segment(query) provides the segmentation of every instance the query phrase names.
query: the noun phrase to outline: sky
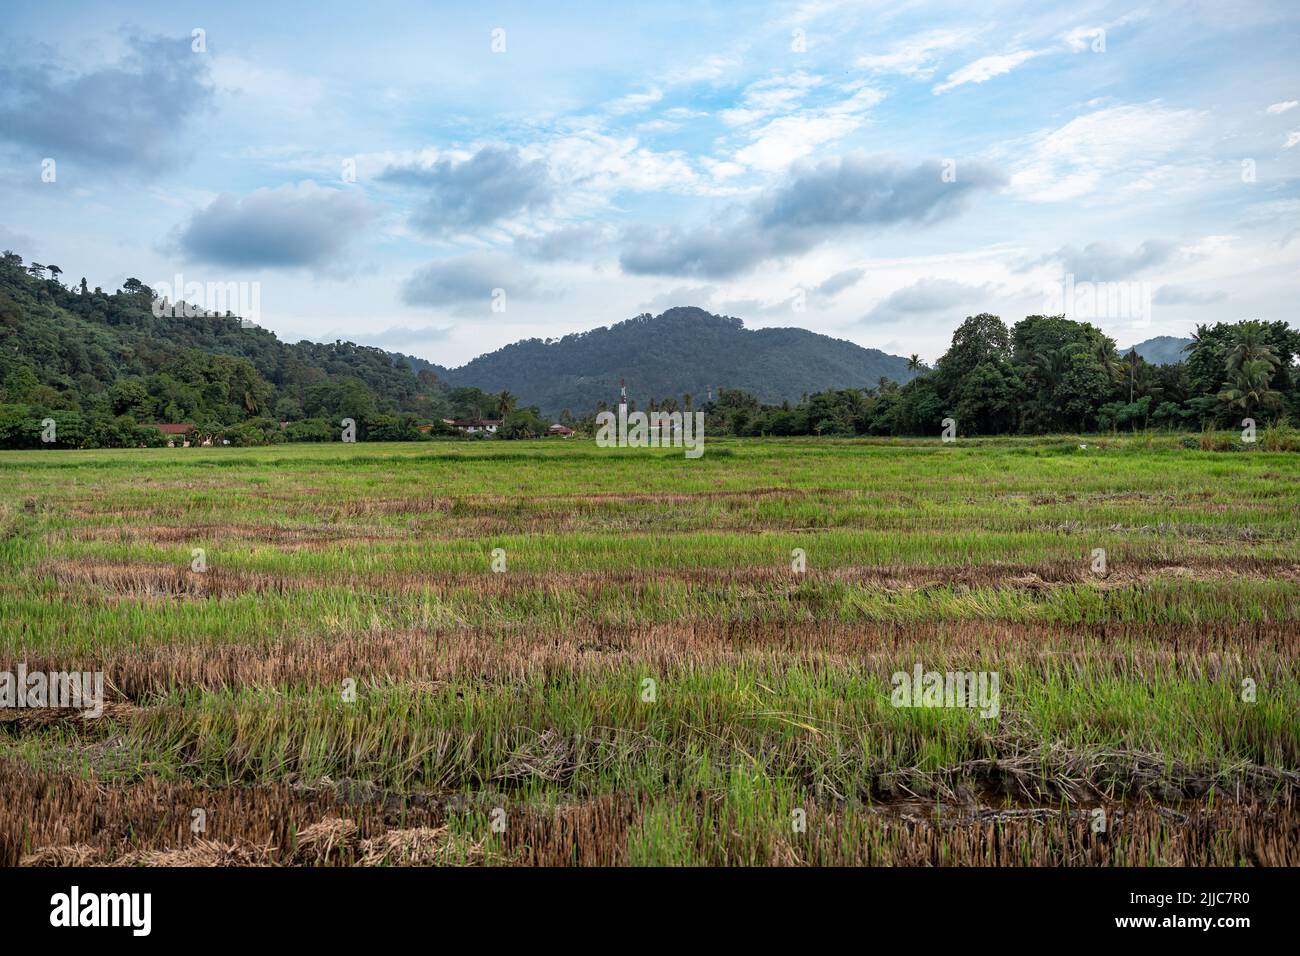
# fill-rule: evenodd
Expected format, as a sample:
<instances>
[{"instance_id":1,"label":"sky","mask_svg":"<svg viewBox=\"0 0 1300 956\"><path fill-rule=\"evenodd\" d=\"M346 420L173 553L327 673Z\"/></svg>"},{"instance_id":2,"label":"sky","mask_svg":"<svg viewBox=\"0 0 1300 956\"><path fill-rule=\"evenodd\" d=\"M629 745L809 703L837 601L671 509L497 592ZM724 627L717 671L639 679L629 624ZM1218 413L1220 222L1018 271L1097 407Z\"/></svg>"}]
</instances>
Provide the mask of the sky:
<instances>
[{"instance_id":1,"label":"sky","mask_svg":"<svg viewBox=\"0 0 1300 956\"><path fill-rule=\"evenodd\" d=\"M796 326L933 362L965 316L991 311L1012 323L1029 314L1061 314L1094 322L1122 347L1159 335L1188 335L1199 322L1295 319L1300 270L1300 7L1291 2L1109 4L838 2L474 3L12 2L0 23L0 246L111 291L131 276L157 288L238 284L258 323L288 341L349 339L455 366L521 338L553 338L685 304L740 318L750 327Z\"/></svg>"}]
</instances>

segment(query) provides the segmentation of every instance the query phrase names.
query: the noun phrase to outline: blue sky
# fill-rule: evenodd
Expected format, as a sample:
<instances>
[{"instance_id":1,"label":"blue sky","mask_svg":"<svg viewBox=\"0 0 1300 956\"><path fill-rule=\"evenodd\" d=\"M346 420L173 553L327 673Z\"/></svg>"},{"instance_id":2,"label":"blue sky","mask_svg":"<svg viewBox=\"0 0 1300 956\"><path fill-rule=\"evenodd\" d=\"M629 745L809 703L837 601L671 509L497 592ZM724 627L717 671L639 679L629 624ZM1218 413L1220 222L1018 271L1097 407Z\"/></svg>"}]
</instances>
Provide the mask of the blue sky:
<instances>
[{"instance_id":1,"label":"blue sky","mask_svg":"<svg viewBox=\"0 0 1300 956\"><path fill-rule=\"evenodd\" d=\"M0 245L111 289L132 275L152 285L173 281L259 283L261 324L289 340L349 338L454 365L523 337L556 336L683 304L741 317L751 327L797 325L896 353L937 357L964 316L990 310L1010 321L1047 310L1066 279L1142 290L1151 307L1077 317L1095 321L1122 346L1159 334L1187 334L1199 321L1294 318L1300 258L1300 14L1294 4L927 4L851 2L691 3L644 4L190 3L9 3L0 32Z\"/></svg>"}]
</instances>

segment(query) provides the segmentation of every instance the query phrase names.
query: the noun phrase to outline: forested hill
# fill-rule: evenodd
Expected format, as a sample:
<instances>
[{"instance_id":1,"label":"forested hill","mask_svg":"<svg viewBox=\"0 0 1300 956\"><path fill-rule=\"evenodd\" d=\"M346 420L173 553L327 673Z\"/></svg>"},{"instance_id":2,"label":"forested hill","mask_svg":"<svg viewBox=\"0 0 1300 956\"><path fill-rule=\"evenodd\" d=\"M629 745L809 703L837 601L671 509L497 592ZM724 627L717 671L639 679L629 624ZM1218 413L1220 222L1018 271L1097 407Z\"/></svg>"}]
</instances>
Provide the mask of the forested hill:
<instances>
[{"instance_id":1,"label":"forested hill","mask_svg":"<svg viewBox=\"0 0 1300 956\"><path fill-rule=\"evenodd\" d=\"M798 328L745 329L741 319L719 316L694 307L677 307L652 318L648 313L611 326L553 339L527 339L478 357L460 368L448 369L405 356L415 368L426 367L453 386L473 386L488 392L509 391L553 414L569 409L577 413L617 400L619 379L627 379L629 395L643 404L652 399L688 395L704 401L710 387L742 390L765 402L797 401L804 395L834 388L875 386L882 377L901 383L913 378L906 359Z\"/></svg>"},{"instance_id":2,"label":"forested hill","mask_svg":"<svg viewBox=\"0 0 1300 956\"><path fill-rule=\"evenodd\" d=\"M136 422L181 422L228 425L252 419L283 420L357 418L406 412L426 420L496 408L476 392L507 393L551 416L569 410L577 416L617 399L619 379L627 379L629 396L640 403L691 395L702 403L711 389L742 390L765 402L778 403L832 388L874 386L883 378L903 383L913 377L905 359L797 328L746 330L740 319L717 316L696 308L677 308L558 339L520 341L454 369L352 343L281 342L273 333L229 315L181 307L156 314L154 290L132 278L112 292L80 282L65 285L56 267L25 262L7 250L0 262L0 403L73 411L93 416L128 416Z\"/></svg>"},{"instance_id":3,"label":"forested hill","mask_svg":"<svg viewBox=\"0 0 1300 956\"><path fill-rule=\"evenodd\" d=\"M412 369L395 363L384 350L349 343L280 342L274 334L227 315L154 315L152 289L131 278L115 293L88 287L85 282L69 287L45 275L53 266L24 265L18 254L6 252L0 264L0 401L110 415L129 415L138 421L231 423L253 417L296 419L312 416L363 415L385 412L433 413L441 387L431 376L418 377Z\"/></svg>"}]
</instances>

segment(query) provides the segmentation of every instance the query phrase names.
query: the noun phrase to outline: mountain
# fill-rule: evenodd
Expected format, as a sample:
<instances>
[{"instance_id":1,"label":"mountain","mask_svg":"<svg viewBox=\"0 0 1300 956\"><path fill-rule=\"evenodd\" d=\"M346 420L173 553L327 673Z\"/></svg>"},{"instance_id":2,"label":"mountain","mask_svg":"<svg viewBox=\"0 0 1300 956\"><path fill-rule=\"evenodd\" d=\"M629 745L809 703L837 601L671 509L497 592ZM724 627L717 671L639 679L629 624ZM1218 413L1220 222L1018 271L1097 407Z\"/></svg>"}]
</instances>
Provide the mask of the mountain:
<instances>
[{"instance_id":1,"label":"mountain","mask_svg":"<svg viewBox=\"0 0 1300 956\"><path fill-rule=\"evenodd\" d=\"M651 400L690 394L698 402L704 401L710 388L742 389L767 403L799 400L802 395L834 388L874 386L882 376L902 383L913 377L905 359L800 328L745 329L741 319L716 315L695 307L674 307L655 317L645 314L614 325L552 339L527 339L478 357L458 368L449 369L409 356L401 356L416 370L429 369L450 386L473 386L492 393L507 390L547 414L588 411L601 402L616 403L621 379L626 379L629 397L643 407Z\"/></svg>"},{"instance_id":2,"label":"mountain","mask_svg":"<svg viewBox=\"0 0 1300 956\"><path fill-rule=\"evenodd\" d=\"M1127 355L1130 350L1135 350L1140 357L1150 364L1155 365L1175 364L1186 359L1184 348L1192 343L1192 339L1169 336L1159 336L1122 350L1120 355Z\"/></svg>"}]
</instances>

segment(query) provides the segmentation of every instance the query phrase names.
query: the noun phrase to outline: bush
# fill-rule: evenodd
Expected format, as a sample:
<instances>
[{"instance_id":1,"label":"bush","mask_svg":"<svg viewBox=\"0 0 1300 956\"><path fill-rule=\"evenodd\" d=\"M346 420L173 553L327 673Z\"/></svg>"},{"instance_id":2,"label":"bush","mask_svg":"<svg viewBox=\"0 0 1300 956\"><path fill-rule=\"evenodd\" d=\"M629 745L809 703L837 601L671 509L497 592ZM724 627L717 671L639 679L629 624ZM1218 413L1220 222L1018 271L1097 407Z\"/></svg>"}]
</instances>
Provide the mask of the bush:
<instances>
[{"instance_id":1,"label":"bush","mask_svg":"<svg viewBox=\"0 0 1300 956\"><path fill-rule=\"evenodd\" d=\"M324 419L318 418L289 422L282 433L285 441L292 442L326 442L337 441L341 439L341 429Z\"/></svg>"},{"instance_id":2,"label":"bush","mask_svg":"<svg viewBox=\"0 0 1300 956\"><path fill-rule=\"evenodd\" d=\"M261 446L269 444L266 435L263 430L250 423L246 423L227 428L220 433L219 440L223 440L232 446L241 447L248 447Z\"/></svg>"},{"instance_id":3,"label":"bush","mask_svg":"<svg viewBox=\"0 0 1300 956\"><path fill-rule=\"evenodd\" d=\"M0 404L0 448L17 449L40 447L41 417L32 407L24 404Z\"/></svg>"},{"instance_id":4,"label":"bush","mask_svg":"<svg viewBox=\"0 0 1300 956\"><path fill-rule=\"evenodd\" d=\"M366 421L365 439L369 441L419 441L426 437L419 430L417 422L413 415L377 414L368 417Z\"/></svg>"},{"instance_id":5,"label":"bush","mask_svg":"<svg viewBox=\"0 0 1300 956\"><path fill-rule=\"evenodd\" d=\"M524 439L541 437L546 434L548 426L532 409L524 409L511 412L504 420L498 431L498 436L504 439Z\"/></svg>"}]
</instances>

